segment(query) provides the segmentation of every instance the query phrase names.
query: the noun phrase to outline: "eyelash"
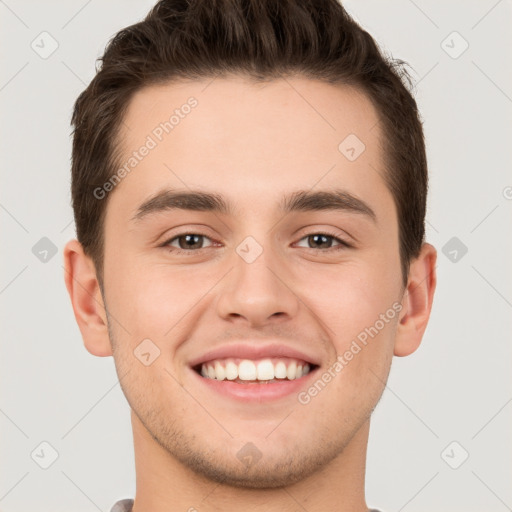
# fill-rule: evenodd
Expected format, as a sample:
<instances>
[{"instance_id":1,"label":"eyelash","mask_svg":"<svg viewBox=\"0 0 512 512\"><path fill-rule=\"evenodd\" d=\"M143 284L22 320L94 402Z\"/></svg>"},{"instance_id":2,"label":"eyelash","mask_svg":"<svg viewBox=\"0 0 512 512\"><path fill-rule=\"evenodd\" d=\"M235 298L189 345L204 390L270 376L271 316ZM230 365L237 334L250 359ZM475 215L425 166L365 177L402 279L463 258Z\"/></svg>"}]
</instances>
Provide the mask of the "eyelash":
<instances>
[{"instance_id":1,"label":"eyelash","mask_svg":"<svg viewBox=\"0 0 512 512\"><path fill-rule=\"evenodd\" d=\"M170 247L169 244L178 239L187 235L195 235L210 239L207 235L197 232L187 232L175 236L163 243L161 246L170 252L177 255L185 255L189 256L209 247L205 247L198 249L185 250L174 247ZM332 238L340 244L326 249L304 248L308 250L318 252L329 252L351 248L352 246L332 233L325 231L320 232L313 232L302 237L299 241L314 235L320 235Z\"/></svg>"}]
</instances>

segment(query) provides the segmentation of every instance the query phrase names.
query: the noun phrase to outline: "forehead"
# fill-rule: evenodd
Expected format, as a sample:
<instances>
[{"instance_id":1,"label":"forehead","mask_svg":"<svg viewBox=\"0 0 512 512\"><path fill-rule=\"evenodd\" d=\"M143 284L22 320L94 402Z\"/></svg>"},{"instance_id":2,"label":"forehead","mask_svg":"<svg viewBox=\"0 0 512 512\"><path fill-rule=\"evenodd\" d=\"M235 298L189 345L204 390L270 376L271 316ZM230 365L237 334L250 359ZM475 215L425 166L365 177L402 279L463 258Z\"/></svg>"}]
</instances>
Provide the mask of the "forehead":
<instances>
[{"instance_id":1,"label":"forehead","mask_svg":"<svg viewBox=\"0 0 512 512\"><path fill-rule=\"evenodd\" d=\"M162 188L197 189L213 192L223 192L231 203L244 203L248 210L259 213L265 201L280 201L284 192L295 189L308 190L315 188L347 188L357 197L376 198L384 193L383 164L378 115L370 100L355 88L302 78L284 78L263 83L255 83L239 76L195 81L182 81L143 88L134 95L127 108L119 134L119 167L125 167L123 178L113 191L111 201L119 207L126 218L131 218L139 204Z\"/></svg>"},{"instance_id":2,"label":"forehead","mask_svg":"<svg viewBox=\"0 0 512 512\"><path fill-rule=\"evenodd\" d=\"M332 149L333 143L352 133L371 143L378 135L378 114L366 95L353 86L328 84L320 81L303 78L285 78L259 83L235 75L229 78L204 79L200 81L179 81L145 87L138 91L130 101L122 123L120 140L128 150L136 147L142 134L153 134L156 139L160 139L159 128L163 129L162 138L180 140L180 136L186 137L191 130L195 133L195 140L190 142L197 148L223 143L223 154L238 151L241 145L236 142L250 143L246 150L251 150L261 158L285 157L284 151L300 154L311 148L320 149L319 144L323 139L326 148ZM299 141L306 144L303 151L295 143ZM236 132L236 139L225 140ZM276 145L281 151L276 153Z\"/></svg>"}]
</instances>

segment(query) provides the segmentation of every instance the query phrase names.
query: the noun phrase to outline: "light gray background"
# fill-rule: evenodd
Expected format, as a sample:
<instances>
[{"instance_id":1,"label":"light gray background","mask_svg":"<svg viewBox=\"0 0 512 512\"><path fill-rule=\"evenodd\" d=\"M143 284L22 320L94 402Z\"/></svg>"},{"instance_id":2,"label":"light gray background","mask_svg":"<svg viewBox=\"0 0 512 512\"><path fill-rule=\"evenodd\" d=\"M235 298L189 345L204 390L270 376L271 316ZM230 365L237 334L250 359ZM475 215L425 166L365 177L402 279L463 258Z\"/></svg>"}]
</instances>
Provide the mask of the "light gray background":
<instances>
[{"instance_id":1,"label":"light gray background","mask_svg":"<svg viewBox=\"0 0 512 512\"><path fill-rule=\"evenodd\" d=\"M427 239L438 248L438 286L431 318L421 349L408 358L395 358L387 387L373 417L367 465L367 503L386 512L401 511L503 511L512 509L512 441L511 327L512 323L511 246L512 178L511 168L512 72L512 2L505 0L411 1L354 0L345 2L346 7L389 53L410 63L417 83L416 95L424 120L431 180ZM119 29L142 18L154 1L90 0L54 1L0 0L2 64L0 81L2 182L0 202L0 220L2 239L0 287L2 341L0 363L0 425L1 445L0 510L4 512L49 511L107 511L117 499L134 496L135 476L129 409L117 380L112 358L94 358L84 349L64 283L62 248L75 235L70 204L70 114L74 100L94 76L94 64L109 38ZM42 237L48 237L59 250L44 263L31 250ZM49 50L51 39L41 40L43 30L59 43L55 52L44 60L31 48L32 41ZM465 255L450 245L443 249L454 236L469 249ZM51 448L40 443L48 442L59 456L47 470L38 465L51 462ZM458 55L466 40L469 49Z\"/></svg>"}]
</instances>

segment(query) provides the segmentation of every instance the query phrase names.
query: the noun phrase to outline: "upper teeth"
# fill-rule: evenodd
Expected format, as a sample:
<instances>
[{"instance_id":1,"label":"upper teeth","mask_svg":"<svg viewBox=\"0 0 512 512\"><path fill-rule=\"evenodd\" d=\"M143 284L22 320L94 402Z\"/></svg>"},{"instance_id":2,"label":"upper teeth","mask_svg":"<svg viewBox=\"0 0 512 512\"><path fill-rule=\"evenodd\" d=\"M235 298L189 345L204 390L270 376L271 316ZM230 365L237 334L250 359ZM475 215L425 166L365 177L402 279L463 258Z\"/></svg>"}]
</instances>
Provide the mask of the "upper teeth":
<instances>
[{"instance_id":1,"label":"upper teeth","mask_svg":"<svg viewBox=\"0 0 512 512\"><path fill-rule=\"evenodd\" d=\"M234 380L238 378L245 381L256 380L287 379L292 380L297 379L310 372L310 365L302 361L284 358L280 360L263 359L258 361L254 361L246 359L242 360L237 360L231 359L211 361L202 364L201 369L201 376L218 380Z\"/></svg>"}]
</instances>

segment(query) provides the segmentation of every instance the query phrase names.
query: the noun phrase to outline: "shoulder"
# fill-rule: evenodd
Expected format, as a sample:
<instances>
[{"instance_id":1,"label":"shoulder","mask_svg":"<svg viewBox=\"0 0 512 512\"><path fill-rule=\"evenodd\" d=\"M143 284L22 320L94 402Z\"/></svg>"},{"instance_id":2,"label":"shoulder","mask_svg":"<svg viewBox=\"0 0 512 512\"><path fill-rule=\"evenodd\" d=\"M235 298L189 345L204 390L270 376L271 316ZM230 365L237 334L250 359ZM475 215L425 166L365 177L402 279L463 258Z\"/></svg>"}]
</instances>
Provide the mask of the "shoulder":
<instances>
[{"instance_id":1,"label":"shoulder","mask_svg":"<svg viewBox=\"0 0 512 512\"><path fill-rule=\"evenodd\" d=\"M110 512L131 512L133 505L134 500L132 499L123 499L116 502L111 509Z\"/></svg>"}]
</instances>

